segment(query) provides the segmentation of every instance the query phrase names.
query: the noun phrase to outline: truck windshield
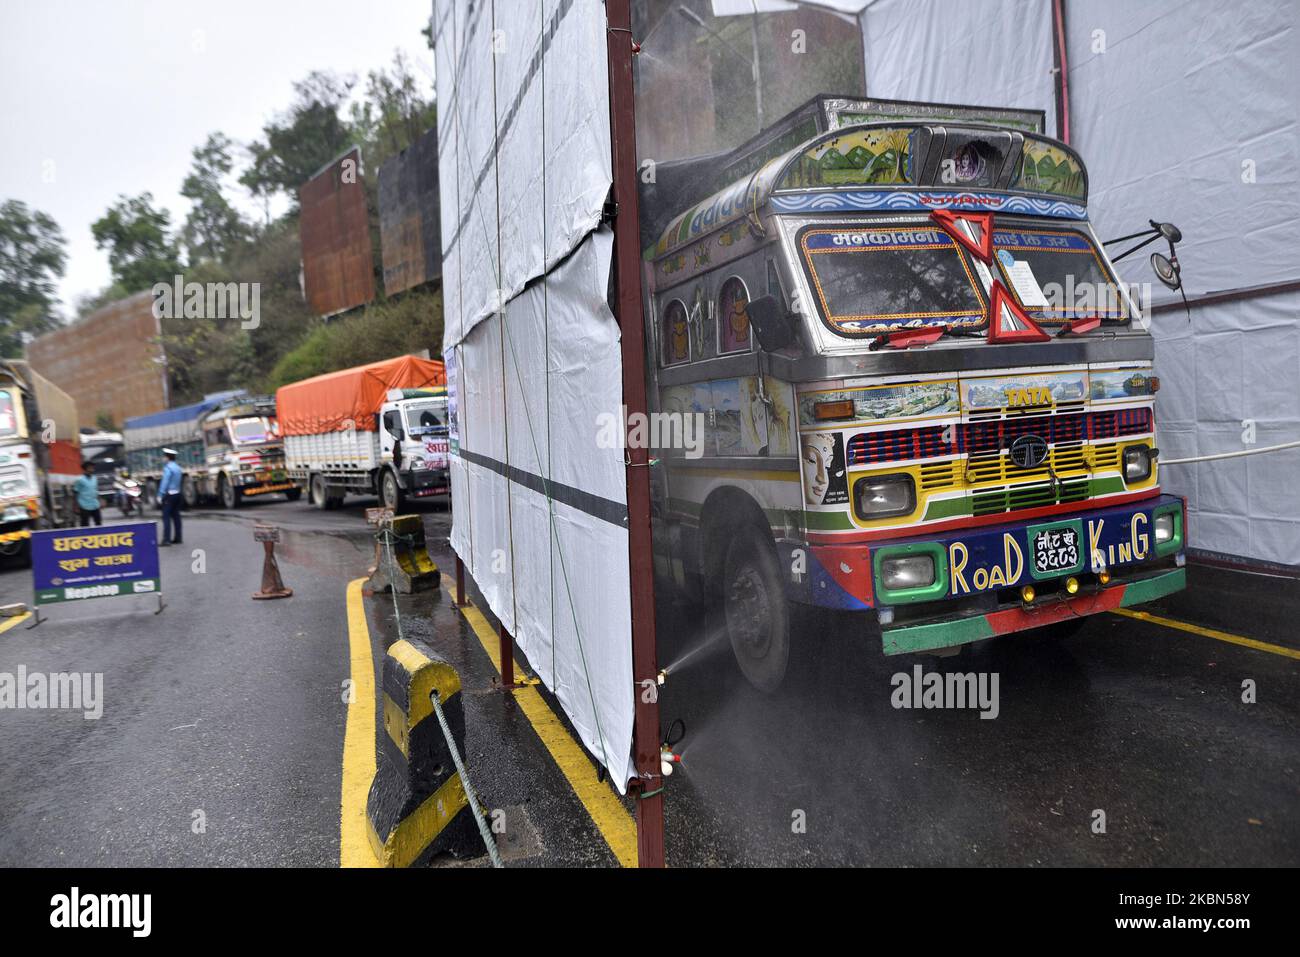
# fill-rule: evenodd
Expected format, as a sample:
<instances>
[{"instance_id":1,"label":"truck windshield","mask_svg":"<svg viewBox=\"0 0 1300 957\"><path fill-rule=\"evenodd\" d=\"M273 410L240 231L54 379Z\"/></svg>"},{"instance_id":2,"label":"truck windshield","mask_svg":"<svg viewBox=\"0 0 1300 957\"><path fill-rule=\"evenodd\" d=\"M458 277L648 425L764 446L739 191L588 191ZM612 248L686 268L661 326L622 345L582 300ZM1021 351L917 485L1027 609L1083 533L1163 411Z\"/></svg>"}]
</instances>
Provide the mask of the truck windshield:
<instances>
[{"instance_id":1,"label":"truck windshield","mask_svg":"<svg viewBox=\"0 0 1300 957\"><path fill-rule=\"evenodd\" d=\"M0 437L7 437L17 434L17 423L11 394L7 391L0 389Z\"/></svg>"},{"instance_id":2,"label":"truck windshield","mask_svg":"<svg viewBox=\"0 0 1300 957\"><path fill-rule=\"evenodd\" d=\"M242 445L265 443L272 439L266 418L261 417L250 417L230 420L229 430L235 444Z\"/></svg>"},{"instance_id":3,"label":"truck windshield","mask_svg":"<svg viewBox=\"0 0 1300 957\"><path fill-rule=\"evenodd\" d=\"M805 228L799 235L800 253L824 321L836 332L844 336L875 335L897 329L924 325L980 327L985 321L985 295L970 266L951 237L939 229L922 224L897 224L862 227Z\"/></svg>"},{"instance_id":4,"label":"truck windshield","mask_svg":"<svg viewBox=\"0 0 1300 957\"><path fill-rule=\"evenodd\" d=\"M445 403L440 401L411 405L406 408L407 430L410 435L422 435L442 429L446 427L445 412Z\"/></svg>"},{"instance_id":5,"label":"truck windshield","mask_svg":"<svg viewBox=\"0 0 1300 957\"><path fill-rule=\"evenodd\" d=\"M1127 321L1128 313L1125 301L1092 242L1086 235L1075 230L1022 227L1007 229L994 227L994 243L997 267L1004 285L1013 292L1031 317L1045 323L1058 323L1086 316L1099 316L1108 321Z\"/></svg>"}]
</instances>

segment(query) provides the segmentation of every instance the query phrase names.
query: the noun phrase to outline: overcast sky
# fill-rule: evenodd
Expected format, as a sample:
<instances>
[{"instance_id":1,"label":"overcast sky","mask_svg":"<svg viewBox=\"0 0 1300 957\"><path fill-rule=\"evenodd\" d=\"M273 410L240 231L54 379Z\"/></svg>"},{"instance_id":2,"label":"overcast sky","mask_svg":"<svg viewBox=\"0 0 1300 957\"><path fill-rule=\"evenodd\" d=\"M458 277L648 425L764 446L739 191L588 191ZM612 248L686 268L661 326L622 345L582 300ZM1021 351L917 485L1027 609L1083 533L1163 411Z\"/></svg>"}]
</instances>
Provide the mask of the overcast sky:
<instances>
[{"instance_id":1,"label":"overcast sky","mask_svg":"<svg viewBox=\"0 0 1300 957\"><path fill-rule=\"evenodd\" d=\"M221 3L161 0L0 0L0 201L14 197L55 217L67 239L68 265L60 293L66 315L79 295L101 289L111 280L106 254L96 249L89 227L119 195L150 191L178 226L189 207L178 191L191 163L191 150L216 130L242 143L258 137L263 123L292 102L292 83L317 68L363 76L390 63L395 50L402 49L430 95L433 87L432 55L420 33L430 17L432 0L225 0ZM242 208L254 211L239 189Z\"/></svg>"}]
</instances>

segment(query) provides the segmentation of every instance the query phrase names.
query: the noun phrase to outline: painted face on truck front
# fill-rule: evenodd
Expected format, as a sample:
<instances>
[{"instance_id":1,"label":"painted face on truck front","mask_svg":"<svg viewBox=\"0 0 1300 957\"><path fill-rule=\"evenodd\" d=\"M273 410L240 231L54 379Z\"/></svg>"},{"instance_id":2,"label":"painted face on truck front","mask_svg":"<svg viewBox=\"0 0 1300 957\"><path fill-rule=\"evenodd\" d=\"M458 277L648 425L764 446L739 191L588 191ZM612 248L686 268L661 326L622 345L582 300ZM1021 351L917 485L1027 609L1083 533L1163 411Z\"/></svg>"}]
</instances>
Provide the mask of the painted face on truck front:
<instances>
[{"instance_id":1,"label":"painted face on truck front","mask_svg":"<svg viewBox=\"0 0 1300 957\"><path fill-rule=\"evenodd\" d=\"M802 454L807 504L819 505L823 503L830 484L830 475L834 456L833 435L826 433L810 433L802 437Z\"/></svg>"}]
</instances>

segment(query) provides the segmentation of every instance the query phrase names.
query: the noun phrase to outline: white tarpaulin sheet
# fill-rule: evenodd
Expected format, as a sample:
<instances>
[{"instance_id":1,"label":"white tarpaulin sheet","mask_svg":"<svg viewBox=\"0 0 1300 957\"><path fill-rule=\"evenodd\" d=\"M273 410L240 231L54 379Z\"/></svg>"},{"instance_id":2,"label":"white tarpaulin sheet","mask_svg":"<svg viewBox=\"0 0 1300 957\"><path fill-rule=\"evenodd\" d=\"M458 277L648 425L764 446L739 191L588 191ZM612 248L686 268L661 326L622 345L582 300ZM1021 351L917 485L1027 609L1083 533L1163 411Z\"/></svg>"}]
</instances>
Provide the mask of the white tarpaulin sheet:
<instances>
[{"instance_id":1,"label":"white tarpaulin sheet","mask_svg":"<svg viewBox=\"0 0 1300 957\"><path fill-rule=\"evenodd\" d=\"M965 0L959 4L935 0L878 0L867 5L862 15L868 96L881 98L1044 110L1048 134L1056 134L1052 40L1052 9L1050 0Z\"/></svg>"},{"instance_id":2,"label":"white tarpaulin sheet","mask_svg":"<svg viewBox=\"0 0 1300 957\"><path fill-rule=\"evenodd\" d=\"M489 605L546 686L554 692L585 746L622 792L633 773L631 750L634 702L625 470L622 449L597 447L601 413L617 416L623 402L619 330L607 303L613 234L599 223L612 178L604 4L596 0L437 0L434 9L444 247L445 353L456 414L452 468L453 544Z\"/></svg>"},{"instance_id":3,"label":"white tarpaulin sheet","mask_svg":"<svg viewBox=\"0 0 1300 957\"><path fill-rule=\"evenodd\" d=\"M1102 238L1135 232L1151 219L1174 222L1185 234L1178 254L1188 297L1300 281L1300 199L1296 159L1300 152L1300 7L1286 0L1231 5L1215 0L1148 0L1139 5L1121 0L1074 0L1066 7L1072 139L1088 164L1091 184L1090 213ZM1190 325L1182 309L1155 314L1156 368L1164 385L1156 403L1162 458L1180 458L1237 451L1300 440L1300 297L1294 291L1193 308ZM1189 497L1191 545L1198 549L1289 565L1300 565L1300 449L1163 469L1162 487ZM1147 258L1152 246L1119 264L1128 281L1153 282ZM1156 302L1171 301L1171 294L1156 283Z\"/></svg>"},{"instance_id":4,"label":"white tarpaulin sheet","mask_svg":"<svg viewBox=\"0 0 1300 957\"><path fill-rule=\"evenodd\" d=\"M1069 0L1065 7L1071 142L1089 166L1089 214L1103 239L1138 231L1151 219L1176 223L1186 236L1178 253L1189 297L1300 281L1300 177L1296 166L1300 88L1300 7L1288 0L1235 4L1215 0ZM1283 293L1194 308L1190 326L1181 310L1155 314L1156 368L1164 385L1156 403L1163 459L1237 451L1300 439L1300 293ZM1051 0L970 0L961 4L920 0L875 0L862 13L869 96L1044 109L1049 133L1055 133ZM1300 453L1295 450L1162 470L1162 487L1190 498L1190 544L1198 549L1289 565L1300 565ZM1154 245L1120 264L1122 279L1154 284L1147 258ZM1155 302L1170 302L1170 293L1156 283Z\"/></svg>"}]
</instances>

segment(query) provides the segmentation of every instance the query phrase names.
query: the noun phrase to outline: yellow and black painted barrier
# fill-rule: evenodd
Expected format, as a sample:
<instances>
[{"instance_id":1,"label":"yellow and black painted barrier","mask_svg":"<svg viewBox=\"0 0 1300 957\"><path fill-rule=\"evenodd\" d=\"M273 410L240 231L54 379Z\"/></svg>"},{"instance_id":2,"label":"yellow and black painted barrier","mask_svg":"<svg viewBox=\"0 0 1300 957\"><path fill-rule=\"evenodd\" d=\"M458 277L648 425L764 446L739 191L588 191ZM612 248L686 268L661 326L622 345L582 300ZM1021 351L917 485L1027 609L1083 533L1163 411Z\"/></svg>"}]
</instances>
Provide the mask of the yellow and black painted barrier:
<instances>
[{"instance_id":1,"label":"yellow and black painted barrier","mask_svg":"<svg viewBox=\"0 0 1300 957\"><path fill-rule=\"evenodd\" d=\"M374 572L371 576L368 589L372 593L383 593L391 588L398 593L405 594L440 587L440 572L428 553L423 522L419 515L392 516L382 523L377 537L379 544Z\"/></svg>"},{"instance_id":2,"label":"yellow and black painted barrier","mask_svg":"<svg viewBox=\"0 0 1300 957\"><path fill-rule=\"evenodd\" d=\"M390 647L384 660L382 686L383 729L378 732L376 774L368 795L367 812L369 841L382 867L422 866L439 853L448 852L459 858L482 853L483 845L465 788L430 697L435 690L457 748L463 754L465 729L459 674L422 642L403 638Z\"/></svg>"}]
</instances>

